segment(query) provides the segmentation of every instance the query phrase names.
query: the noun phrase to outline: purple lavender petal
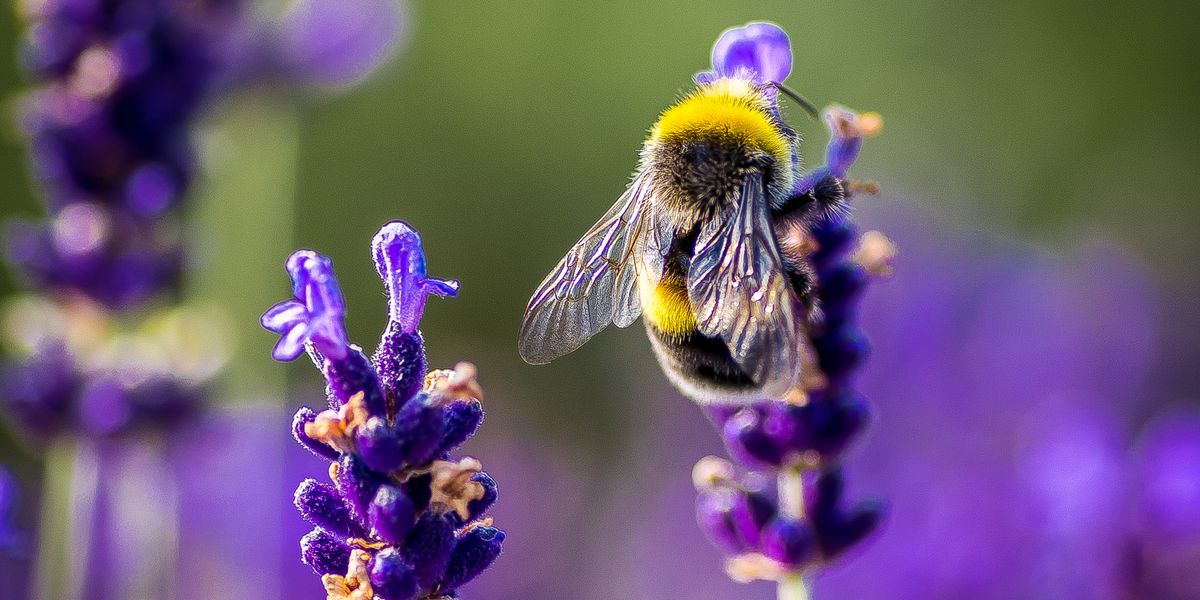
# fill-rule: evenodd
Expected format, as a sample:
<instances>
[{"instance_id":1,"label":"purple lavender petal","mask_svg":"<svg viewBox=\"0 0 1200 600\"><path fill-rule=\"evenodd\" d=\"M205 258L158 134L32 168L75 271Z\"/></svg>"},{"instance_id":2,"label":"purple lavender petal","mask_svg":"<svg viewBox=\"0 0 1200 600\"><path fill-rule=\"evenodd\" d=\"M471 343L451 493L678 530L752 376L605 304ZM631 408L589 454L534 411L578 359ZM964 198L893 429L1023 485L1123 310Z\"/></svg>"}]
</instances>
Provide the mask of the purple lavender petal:
<instances>
[{"instance_id":1,"label":"purple lavender petal","mask_svg":"<svg viewBox=\"0 0 1200 600\"><path fill-rule=\"evenodd\" d=\"M458 282L451 280L442 280L427 277L425 259L419 235L412 227L402 221L392 221L381 228L371 243L377 269L388 290L390 321L398 326L399 330L411 334L417 331L427 296L431 294L442 296L453 296L457 294Z\"/></svg>"},{"instance_id":2,"label":"purple lavender petal","mask_svg":"<svg viewBox=\"0 0 1200 600\"><path fill-rule=\"evenodd\" d=\"M780 83L786 80L790 73L792 65L790 41L785 31L773 23L761 22L752 22L744 26L731 28L722 33L712 49L712 66L717 75L725 77L749 74L755 83L774 82Z\"/></svg>"},{"instance_id":3,"label":"purple lavender petal","mask_svg":"<svg viewBox=\"0 0 1200 600\"><path fill-rule=\"evenodd\" d=\"M296 300L285 300L273 306L262 315L260 322L262 327L273 333L281 333L307 318L308 312L305 306Z\"/></svg>"},{"instance_id":4,"label":"purple lavender petal","mask_svg":"<svg viewBox=\"0 0 1200 600\"><path fill-rule=\"evenodd\" d=\"M292 254L286 261L286 268L293 282L294 299L278 303L266 311L260 319L262 326L268 330L283 335L272 353L277 360L295 360L303 351L306 343L311 342L322 355L334 361L346 358L349 344L344 324L345 306L330 259L311 251L301 250Z\"/></svg>"}]
</instances>

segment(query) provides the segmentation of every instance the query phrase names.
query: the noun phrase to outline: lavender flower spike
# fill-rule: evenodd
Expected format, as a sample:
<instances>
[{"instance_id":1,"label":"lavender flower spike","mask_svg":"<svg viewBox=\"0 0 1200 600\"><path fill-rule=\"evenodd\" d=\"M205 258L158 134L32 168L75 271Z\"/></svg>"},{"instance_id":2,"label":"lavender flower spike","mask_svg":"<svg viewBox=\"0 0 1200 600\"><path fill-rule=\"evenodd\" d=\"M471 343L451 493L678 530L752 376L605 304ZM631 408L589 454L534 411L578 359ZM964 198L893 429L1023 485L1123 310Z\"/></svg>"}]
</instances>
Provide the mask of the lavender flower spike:
<instances>
[{"instance_id":1,"label":"lavender flower spike","mask_svg":"<svg viewBox=\"0 0 1200 600\"><path fill-rule=\"evenodd\" d=\"M475 458L452 458L450 453L473 434L484 417L473 365L461 363L452 370L425 371L424 341L417 329L427 294L454 295L457 283L427 277L419 236L408 224L397 221L386 224L374 238L373 254L390 296L390 321L372 361L345 340L342 299L328 259L307 251L295 253L288 263L297 298L277 304L262 317L264 326L285 336L275 355L293 359L307 342L327 356L326 344L345 351L341 358L325 356L317 362L330 384L331 408L320 413L302 407L292 422L293 434L302 445L330 463L330 484L306 479L293 497L300 514L316 528L301 540L302 560L321 575L328 599L409 600L457 596L457 589L487 569L500 553L505 536L484 514L496 498L496 484Z\"/></svg>"},{"instance_id":2,"label":"lavender flower spike","mask_svg":"<svg viewBox=\"0 0 1200 600\"><path fill-rule=\"evenodd\" d=\"M847 214L839 210L820 215L803 231L814 291L821 313L806 325L802 351L806 359L802 381L784 396L739 408L709 407L709 416L723 436L728 453L755 474L739 478L733 463L712 456L699 461L692 476L697 489L697 522L713 542L729 554L725 571L735 581L769 580L777 582L780 600L808 598L808 578L812 571L838 559L877 529L883 517L883 506L876 502L844 503L841 457L870 421L869 405L853 384L869 348L857 321L857 305L871 275L888 273L895 248L878 231L860 235ZM791 54L786 33L769 23L754 23L724 32L713 49L713 70L696 76L701 83L722 77L743 79L760 86L781 83L791 70ZM835 105L822 112L831 133L825 165L800 176L792 193L849 196L868 187L845 180L858 155L863 139L877 133L883 121L874 113L859 114ZM764 475L772 475L776 485L771 490Z\"/></svg>"},{"instance_id":3,"label":"lavender flower spike","mask_svg":"<svg viewBox=\"0 0 1200 600\"><path fill-rule=\"evenodd\" d=\"M455 297L459 286L458 282L427 277L425 259L419 235L413 228L403 221L392 221L381 228L374 238L372 244L376 267L388 290L390 319L401 331L411 334L416 332L423 312L426 299L429 293L444 297Z\"/></svg>"},{"instance_id":4,"label":"lavender flower spike","mask_svg":"<svg viewBox=\"0 0 1200 600\"><path fill-rule=\"evenodd\" d=\"M345 307L341 291L333 274L332 263L328 258L306 249L294 253L289 257L286 268L293 281L294 299L283 301L268 309L260 321L263 327L282 336L272 352L275 359L287 361L294 360L304 351L305 344L310 341L323 356L335 360L345 359L348 343L344 323Z\"/></svg>"}]
</instances>

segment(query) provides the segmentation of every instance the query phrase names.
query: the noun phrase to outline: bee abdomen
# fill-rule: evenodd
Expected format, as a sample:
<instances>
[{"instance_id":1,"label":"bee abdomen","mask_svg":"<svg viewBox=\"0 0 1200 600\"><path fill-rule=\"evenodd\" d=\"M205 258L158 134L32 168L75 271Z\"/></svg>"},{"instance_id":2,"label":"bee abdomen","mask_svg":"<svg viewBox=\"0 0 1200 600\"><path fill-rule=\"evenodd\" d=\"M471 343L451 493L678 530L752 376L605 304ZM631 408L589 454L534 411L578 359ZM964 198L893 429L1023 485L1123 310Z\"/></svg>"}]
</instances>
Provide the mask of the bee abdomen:
<instances>
[{"instance_id":1,"label":"bee abdomen","mask_svg":"<svg viewBox=\"0 0 1200 600\"><path fill-rule=\"evenodd\" d=\"M645 327L663 369L676 385L695 394L710 395L739 395L757 390L758 386L734 361L725 343L720 339L705 336L695 329L685 334L674 334L661 331L648 322Z\"/></svg>"}]
</instances>

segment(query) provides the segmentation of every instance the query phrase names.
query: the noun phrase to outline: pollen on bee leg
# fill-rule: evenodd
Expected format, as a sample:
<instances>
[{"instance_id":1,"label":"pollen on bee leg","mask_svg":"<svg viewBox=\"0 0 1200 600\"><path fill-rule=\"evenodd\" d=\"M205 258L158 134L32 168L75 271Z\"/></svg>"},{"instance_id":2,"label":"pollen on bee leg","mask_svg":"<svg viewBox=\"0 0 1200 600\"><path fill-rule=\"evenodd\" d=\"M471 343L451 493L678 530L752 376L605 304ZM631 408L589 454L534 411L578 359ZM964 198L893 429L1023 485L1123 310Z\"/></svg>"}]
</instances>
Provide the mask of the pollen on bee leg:
<instances>
[{"instance_id":1,"label":"pollen on bee leg","mask_svg":"<svg viewBox=\"0 0 1200 600\"><path fill-rule=\"evenodd\" d=\"M894 261L898 254L895 244L885 235L878 231L872 230L862 234L859 241L859 247L852 256L852 260L861 266L870 274L877 277L887 277L894 273Z\"/></svg>"}]
</instances>

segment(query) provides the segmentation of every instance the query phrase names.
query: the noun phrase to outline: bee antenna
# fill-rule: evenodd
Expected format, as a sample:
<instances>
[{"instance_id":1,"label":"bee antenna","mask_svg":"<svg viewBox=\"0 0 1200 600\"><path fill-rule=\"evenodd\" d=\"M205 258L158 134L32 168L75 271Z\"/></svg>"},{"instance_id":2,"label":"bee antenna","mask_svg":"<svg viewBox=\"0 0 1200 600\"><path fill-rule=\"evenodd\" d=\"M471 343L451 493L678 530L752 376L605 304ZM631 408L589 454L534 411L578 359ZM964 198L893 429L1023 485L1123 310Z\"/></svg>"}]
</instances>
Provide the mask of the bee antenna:
<instances>
[{"instance_id":1,"label":"bee antenna","mask_svg":"<svg viewBox=\"0 0 1200 600\"><path fill-rule=\"evenodd\" d=\"M819 111L814 104L794 90L781 83L775 82L771 82L773 86L798 104L815 120L819 118Z\"/></svg>"}]
</instances>

